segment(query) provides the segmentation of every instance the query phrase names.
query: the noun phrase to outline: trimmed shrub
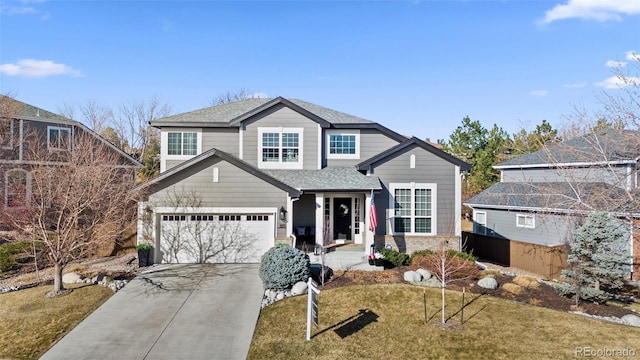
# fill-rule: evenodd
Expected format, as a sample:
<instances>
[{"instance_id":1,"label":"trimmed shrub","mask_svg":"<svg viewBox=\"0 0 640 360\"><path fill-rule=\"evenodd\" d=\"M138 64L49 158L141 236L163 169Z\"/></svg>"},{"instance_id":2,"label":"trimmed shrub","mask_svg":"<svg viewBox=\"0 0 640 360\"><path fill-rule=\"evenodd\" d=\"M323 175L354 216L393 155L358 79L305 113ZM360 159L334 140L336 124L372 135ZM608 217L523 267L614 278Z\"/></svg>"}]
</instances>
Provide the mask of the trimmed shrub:
<instances>
[{"instance_id":1,"label":"trimmed shrub","mask_svg":"<svg viewBox=\"0 0 640 360\"><path fill-rule=\"evenodd\" d=\"M390 265L390 267L395 267L409 265L411 259L409 255L392 249L388 249L384 248L379 251L384 257L385 263Z\"/></svg>"},{"instance_id":2,"label":"trimmed shrub","mask_svg":"<svg viewBox=\"0 0 640 360\"><path fill-rule=\"evenodd\" d=\"M414 260L421 257L424 257L435 254L436 253L432 250L428 249L423 249L425 250L418 250L411 254L411 262L413 265Z\"/></svg>"},{"instance_id":3,"label":"trimmed shrub","mask_svg":"<svg viewBox=\"0 0 640 360\"><path fill-rule=\"evenodd\" d=\"M453 251L452 249L447 251L447 256L451 258L456 257L466 260L474 262L477 260L477 257L467 253L454 250Z\"/></svg>"},{"instance_id":4,"label":"trimmed shrub","mask_svg":"<svg viewBox=\"0 0 640 360\"><path fill-rule=\"evenodd\" d=\"M280 290L289 289L296 283L300 281L307 281L310 276L310 260L307 254L300 250L287 245L278 245L270 249L262 256L259 274L262 281L266 289Z\"/></svg>"},{"instance_id":5,"label":"trimmed shrub","mask_svg":"<svg viewBox=\"0 0 640 360\"><path fill-rule=\"evenodd\" d=\"M9 271L13 270L17 267L19 263L24 262L24 258L28 258L27 254L31 253L31 243L24 241L20 241L18 242L11 242L0 245L0 273Z\"/></svg>"}]
</instances>

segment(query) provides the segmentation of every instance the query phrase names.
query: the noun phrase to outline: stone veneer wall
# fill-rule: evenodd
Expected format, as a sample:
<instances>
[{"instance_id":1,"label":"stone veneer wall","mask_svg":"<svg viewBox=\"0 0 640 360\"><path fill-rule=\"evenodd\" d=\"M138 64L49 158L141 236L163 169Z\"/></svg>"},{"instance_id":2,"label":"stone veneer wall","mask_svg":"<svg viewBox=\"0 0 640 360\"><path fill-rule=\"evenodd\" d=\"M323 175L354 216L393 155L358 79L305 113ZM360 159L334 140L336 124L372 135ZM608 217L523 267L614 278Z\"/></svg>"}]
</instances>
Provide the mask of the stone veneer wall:
<instances>
[{"instance_id":1,"label":"stone veneer wall","mask_svg":"<svg viewBox=\"0 0 640 360\"><path fill-rule=\"evenodd\" d=\"M443 239L447 244L447 248L460 251L460 236L417 236L413 235L404 236L382 235L376 235L374 241L374 243L377 248L382 248L389 243L393 249L409 254L411 254L416 251L427 249L436 250Z\"/></svg>"}]
</instances>

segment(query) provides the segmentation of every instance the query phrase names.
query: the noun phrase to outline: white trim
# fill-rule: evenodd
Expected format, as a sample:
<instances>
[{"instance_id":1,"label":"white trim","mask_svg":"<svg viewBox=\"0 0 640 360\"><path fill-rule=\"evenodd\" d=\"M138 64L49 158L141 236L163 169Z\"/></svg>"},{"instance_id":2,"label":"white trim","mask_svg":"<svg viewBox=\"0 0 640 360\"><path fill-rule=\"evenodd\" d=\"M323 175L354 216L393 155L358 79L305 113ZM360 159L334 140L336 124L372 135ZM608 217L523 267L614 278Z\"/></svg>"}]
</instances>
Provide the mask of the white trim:
<instances>
[{"instance_id":1,"label":"white trim","mask_svg":"<svg viewBox=\"0 0 640 360\"><path fill-rule=\"evenodd\" d=\"M394 235L437 235L437 183L418 183L412 182L410 183L389 183L389 217L391 233ZM431 190L431 232L427 233L419 233L415 232L415 189L427 189ZM411 219L411 232L395 232L395 205L394 194L396 189L407 189L411 190L411 203L410 216L406 217Z\"/></svg>"},{"instance_id":2,"label":"white trim","mask_svg":"<svg viewBox=\"0 0 640 360\"><path fill-rule=\"evenodd\" d=\"M318 155L318 160L317 169L322 169L322 153L323 155L322 146L322 139L323 133L322 128L319 123L318 125L317 123L317 135L318 149L317 148Z\"/></svg>"},{"instance_id":3,"label":"white trim","mask_svg":"<svg viewBox=\"0 0 640 360\"><path fill-rule=\"evenodd\" d=\"M370 226L371 206L371 193L365 193L365 209L364 213L365 217L364 225L364 229L361 229L361 234L363 230L365 234L365 254L368 254L374 242L375 233L369 230ZM381 226L382 221L378 221L378 226Z\"/></svg>"},{"instance_id":4,"label":"white trim","mask_svg":"<svg viewBox=\"0 0 640 360\"><path fill-rule=\"evenodd\" d=\"M315 196L316 207L315 216L315 224L316 230L315 239L315 243L321 245L323 244L324 228L324 217L325 207L324 209L325 195L322 193L316 193Z\"/></svg>"},{"instance_id":5,"label":"white trim","mask_svg":"<svg viewBox=\"0 0 640 360\"><path fill-rule=\"evenodd\" d=\"M485 211L479 211L473 210L473 232L477 234L486 235L487 235L487 229L486 225L487 221L487 212ZM478 214L480 214L484 215L484 222L479 222L477 218ZM482 225L484 229L483 230L482 232L478 231L478 225Z\"/></svg>"},{"instance_id":6,"label":"white trim","mask_svg":"<svg viewBox=\"0 0 640 360\"><path fill-rule=\"evenodd\" d=\"M187 160L192 158L202 153L202 128L166 128L161 131L161 154L160 171L163 172L167 170L167 166L166 164L167 160ZM197 133L197 147L195 155L168 155L168 133Z\"/></svg>"},{"instance_id":7,"label":"white trim","mask_svg":"<svg viewBox=\"0 0 640 360\"><path fill-rule=\"evenodd\" d=\"M258 135L257 158L258 168L265 169L303 169L304 149L303 142L304 128L276 127L258 127ZM263 133L279 133L279 161L275 162L266 162L262 161L262 151L263 147L262 143ZM282 141L282 133L294 133L298 134L298 161L294 162L283 162L282 159L283 152Z\"/></svg>"},{"instance_id":8,"label":"white trim","mask_svg":"<svg viewBox=\"0 0 640 360\"><path fill-rule=\"evenodd\" d=\"M455 166L454 196L454 206L455 228L455 235L459 237L462 233L462 177L463 175L460 171L460 166Z\"/></svg>"},{"instance_id":9,"label":"white trim","mask_svg":"<svg viewBox=\"0 0 640 360\"><path fill-rule=\"evenodd\" d=\"M326 130L325 137L326 159L360 159L360 129L332 129L330 130ZM330 154L330 139L331 135L355 135L355 154Z\"/></svg>"},{"instance_id":10,"label":"white trim","mask_svg":"<svg viewBox=\"0 0 640 360\"><path fill-rule=\"evenodd\" d=\"M243 160L243 153L244 141L244 137L245 127L243 123L241 123L239 127L239 150L238 155L239 153L239 159Z\"/></svg>"},{"instance_id":11,"label":"white trim","mask_svg":"<svg viewBox=\"0 0 640 360\"><path fill-rule=\"evenodd\" d=\"M20 121L20 125L19 134L20 138L19 145L19 160L23 160L23 151L24 151L23 147L24 141L23 142L24 132L24 122L21 118Z\"/></svg>"},{"instance_id":12,"label":"white trim","mask_svg":"<svg viewBox=\"0 0 640 360\"><path fill-rule=\"evenodd\" d=\"M519 228L528 228L532 229L535 228L535 216L530 214L516 214L516 227ZM521 225L519 221L520 219L524 219L524 223ZM527 224L527 219L531 219L531 224Z\"/></svg>"},{"instance_id":13,"label":"white trim","mask_svg":"<svg viewBox=\"0 0 640 360\"><path fill-rule=\"evenodd\" d=\"M156 207L153 211L157 214L171 214L169 213L177 214L200 213L223 214L248 214L261 213L276 216L279 208L269 207Z\"/></svg>"},{"instance_id":14,"label":"white trim","mask_svg":"<svg viewBox=\"0 0 640 360\"><path fill-rule=\"evenodd\" d=\"M47 126L47 130L46 134L47 140L47 149L50 150L70 150L71 148L71 137L73 132L73 128L71 127L51 126ZM52 147L50 141L50 131L52 130L56 130L68 133L67 137L67 144L66 148L56 147Z\"/></svg>"}]
</instances>

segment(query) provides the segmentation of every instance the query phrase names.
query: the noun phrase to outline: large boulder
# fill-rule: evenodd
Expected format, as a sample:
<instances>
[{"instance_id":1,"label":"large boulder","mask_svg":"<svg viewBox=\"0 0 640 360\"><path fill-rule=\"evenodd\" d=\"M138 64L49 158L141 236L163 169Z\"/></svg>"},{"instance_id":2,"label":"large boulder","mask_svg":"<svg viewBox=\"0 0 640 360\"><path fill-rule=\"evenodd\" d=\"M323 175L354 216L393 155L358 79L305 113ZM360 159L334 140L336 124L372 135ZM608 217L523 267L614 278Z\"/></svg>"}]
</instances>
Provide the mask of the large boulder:
<instances>
[{"instance_id":1,"label":"large boulder","mask_svg":"<svg viewBox=\"0 0 640 360\"><path fill-rule=\"evenodd\" d=\"M636 315L630 314L629 314L622 316L622 318L621 319L624 324L636 327L640 327L640 317Z\"/></svg>"},{"instance_id":2,"label":"large boulder","mask_svg":"<svg viewBox=\"0 0 640 360\"><path fill-rule=\"evenodd\" d=\"M294 296L305 294L307 291L308 284L305 282L300 281L293 285L292 289L291 290L291 295Z\"/></svg>"},{"instance_id":3,"label":"large boulder","mask_svg":"<svg viewBox=\"0 0 640 360\"><path fill-rule=\"evenodd\" d=\"M421 269L416 270L417 273L421 275L424 280L426 280L430 279L432 275L430 271L425 269L419 268Z\"/></svg>"},{"instance_id":4,"label":"large boulder","mask_svg":"<svg viewBox=\"0 0 640 360\"><path fill-rule=\"evenodd\" d=\"M67 273L62 276L62 282L67 284L71 284L80 282L83 279L81 275L75 272L69 272L71 273Z\"/></svg>"},{"instance_id":5,"label":"large boulder","mask_svg":"<svg viewBox=\"0 0 640 360\"><path fill-rule=\"evenodd\" d=\"M479 286L486 289L495 289L498 287L498 283L496 279L492 277L486 277L478 281L478 286Z\"/></svg>"},{"instance_id":6,"label":"large boulder","mask_svg":"<svg viewBox=\"0 0 640 360\"><path fill-rule=\"evenodd\" d=\"M422 279L422 275L415 271L406 271L404 274L404 280L411 283L420 282Z\"/></svg>"}]
</instances>

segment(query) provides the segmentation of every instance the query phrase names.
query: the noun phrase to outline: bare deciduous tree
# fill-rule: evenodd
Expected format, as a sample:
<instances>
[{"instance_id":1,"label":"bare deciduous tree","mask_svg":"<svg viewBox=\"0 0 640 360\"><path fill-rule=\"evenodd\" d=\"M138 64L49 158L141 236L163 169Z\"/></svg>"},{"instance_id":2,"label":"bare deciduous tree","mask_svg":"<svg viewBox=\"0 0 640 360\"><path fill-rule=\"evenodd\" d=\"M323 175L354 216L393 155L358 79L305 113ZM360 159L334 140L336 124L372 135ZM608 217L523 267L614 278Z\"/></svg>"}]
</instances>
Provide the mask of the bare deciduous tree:
<instances>
[{"instance_id":1,"label":"bare deciduous tree","mask_svg":"<svg viewBox=\"0 0 640 360\"><path fill-rule=\"evenodd\" d=\"M95 99L90 99L85 104L76 106L65 104L57 111L64 117L81 122L97 133L101 133L113 120L113 113L110 108L99 103ZM81 117L76 117L76 109L80 112Z\"/></svg>"},{"instance_id":2,"label":"bare deciduous tree","mask_svg":"<svg viewBox=\"0 0 640 360\"><path fill-rule=\"evenodd\" d=\"M242 88L236 91L228 91L220 94L209 101L212 106L220 105L233 102L251 98L261 98L266 97L262 94L258 93L248 90L244 88Z\"/></svg>"},{"instance_id":3,"label":"bare deciduous tree","mask_svg":"<svg viewBox=\"0 0 640 360\"><path fill-rule=\"evenodd\" d=\"M53 288L49 295L54 296L63 293L62 273L65 266L74 259L81 258L93 252L96 248L114 241L135 217L135 201L133 187L133 170L124 157L92 134L79 130L66 138L60 137L59 149L53 150L49 149L41 131L26 129L23 147L28 164L21 168L8 164L13 167L4 171L15 175L14 183L6 182L11 199L2 215L3 220L30 237L42 242L50 260L55 266Z\"/></svg>"}]
</instances>

